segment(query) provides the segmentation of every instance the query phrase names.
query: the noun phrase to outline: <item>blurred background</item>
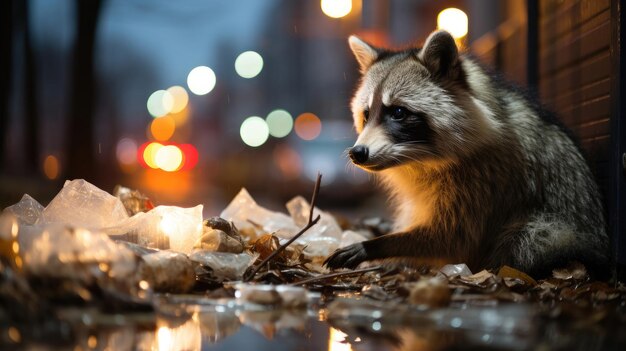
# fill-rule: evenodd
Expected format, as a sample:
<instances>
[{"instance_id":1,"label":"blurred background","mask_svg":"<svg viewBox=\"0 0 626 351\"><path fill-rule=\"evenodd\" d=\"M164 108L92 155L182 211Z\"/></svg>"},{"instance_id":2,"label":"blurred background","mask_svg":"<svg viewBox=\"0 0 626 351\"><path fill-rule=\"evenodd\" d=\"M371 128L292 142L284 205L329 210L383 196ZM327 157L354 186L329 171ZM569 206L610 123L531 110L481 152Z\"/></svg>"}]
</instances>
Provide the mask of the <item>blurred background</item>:
<instances>
[{"instance_id":1,"label":"blurred background","mask_svg":"<svg viewBox=\"0 0 626 351\"><path fill-rule=\"evenodd\" d=\"M552 52L562 37L566 44L578 38L569 36L574 29L596 29L609 14L608 1L570 1L478 0L454 1L398 0L238 0L220 1L190 0L179 2L164 0L5 0L0 3L2 40L0 71L0 208L10 205L27 192L45 205L68 179L83 178L110 192L117 183L140 190L161 204L188 206L205 204L205 216L217 214L243 186L262 204L279 210L285 200L299 194L309 197L318 170L324 175L319 206L349 214L386 216L386 197L377 192L373 177L350 165L344 151L356 140L348 104L358 78L357 66L347 45L347 37L353 33L376 45L392 47L421 44L427 35L437 27L449 30L465 48L518 83L538 89L546 102L561 112L578 114L583 107L570 109L571 102L582 98L571 92L581 81L568 81L544 86L538 76L554 78L571 64L608 58L609 43L583 53L579 47ZM608 142L608 111L590 137L591 146ZM593 76L592 82L608 86L608 77ZM583 122L571 124L577 133L589 130ZM563 63L572 49L581 54ZM564 29L553 24L562 19L570 25Z\"/></svg>"}]
</instances>

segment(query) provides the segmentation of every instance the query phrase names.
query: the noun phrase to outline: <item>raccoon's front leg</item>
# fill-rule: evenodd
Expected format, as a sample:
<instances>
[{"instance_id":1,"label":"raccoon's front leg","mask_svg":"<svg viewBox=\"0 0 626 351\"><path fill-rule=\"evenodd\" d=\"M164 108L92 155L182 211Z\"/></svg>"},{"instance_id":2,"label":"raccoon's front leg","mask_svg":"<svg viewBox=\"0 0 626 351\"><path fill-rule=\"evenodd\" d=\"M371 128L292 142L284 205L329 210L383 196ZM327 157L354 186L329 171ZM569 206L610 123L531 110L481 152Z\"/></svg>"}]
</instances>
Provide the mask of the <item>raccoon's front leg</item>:
<instances>
[{"instance_id":1,"label":"raccoon's front leg","mask_svg":"<svg viewBox=\"0 0 626 351\"><path fill-rule=\"evenodd\" d=\"M447 249L443 241L432 238L432 236L418 230L410 232L404 232L386 235L370 240L348 246L337 250L325 260L324 265L331 269L342 268L354 268L364 261L396 257L435 257L448 256Z\"/></svg>"}]
</instances>

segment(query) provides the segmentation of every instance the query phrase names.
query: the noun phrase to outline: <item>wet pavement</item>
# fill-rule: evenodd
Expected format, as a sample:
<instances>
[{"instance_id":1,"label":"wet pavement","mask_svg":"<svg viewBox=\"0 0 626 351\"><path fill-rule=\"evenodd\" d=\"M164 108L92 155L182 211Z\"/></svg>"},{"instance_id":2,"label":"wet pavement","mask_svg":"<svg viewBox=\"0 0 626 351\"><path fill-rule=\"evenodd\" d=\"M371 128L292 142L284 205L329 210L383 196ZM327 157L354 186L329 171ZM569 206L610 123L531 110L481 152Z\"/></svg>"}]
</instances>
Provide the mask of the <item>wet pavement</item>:
<instances>
[{"instance_id":1,"label":"wet pavement","mask_svg":"<svg viewBox=\"0 0 626 351\"><path fill-rule=\"evenodd\" d=\"M520 303L491 304L486 306L462 304L440 309L421 309L403 304L376 301L357 297L338 298L321 306L319 295L312 294L307 308L275 309L253 304L242 304L235 299L211 299L188 295L163 297L155 313L123 314L101 314L92 310L68 309L58 311L63 325L43 340L35 341L25 339L16 344L7 343L3 349L50 350L273 350L423 350L490 349L525 350L529 349L552 350L626 350L626 329L623 324L595 323L593 314L583 320L554 319L540 316L535 305Z\"/></svg>"}]
</instances>

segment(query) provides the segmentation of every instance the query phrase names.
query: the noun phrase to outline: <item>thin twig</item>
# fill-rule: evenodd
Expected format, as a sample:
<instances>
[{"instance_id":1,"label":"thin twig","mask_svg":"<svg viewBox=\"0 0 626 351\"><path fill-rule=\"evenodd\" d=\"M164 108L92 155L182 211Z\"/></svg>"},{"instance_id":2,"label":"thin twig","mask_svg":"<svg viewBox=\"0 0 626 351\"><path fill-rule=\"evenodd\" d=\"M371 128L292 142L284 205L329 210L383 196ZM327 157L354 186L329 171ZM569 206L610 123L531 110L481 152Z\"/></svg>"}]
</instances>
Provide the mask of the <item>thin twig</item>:
<instances>
[{"instance_id":1,"label":"thin twig","mask_svg":"<svg viewBox=\"0 0 626 351\"><path fill-rule=\"evenodd\" d=\"M309 278L296 282L289 284L290 285L302 285L321 280L343 276L347 276L365 273L379 270L383 268L383 266L376 266L374 267L369 267L361 269L348 271L331 273Z\"/></svg>"},{"instance_id":2,"label":"thin twig","mask_svg":"<svg viewBox=\"0 0 626 351\"><path fill-rule=\"evenodd\" d=\"M313 193L310 204L310 209L308 221L305 227L303 228L295 235L266 258L247 275L244 279L246 282L252 279L261 268L277 255L286 249L289 245L303 234L320 220L320 214L314 220L312 217L316 199L319 192L321 181L322 174L318 173L316 182L314 188Z\"/></svg>"}]
</instances>

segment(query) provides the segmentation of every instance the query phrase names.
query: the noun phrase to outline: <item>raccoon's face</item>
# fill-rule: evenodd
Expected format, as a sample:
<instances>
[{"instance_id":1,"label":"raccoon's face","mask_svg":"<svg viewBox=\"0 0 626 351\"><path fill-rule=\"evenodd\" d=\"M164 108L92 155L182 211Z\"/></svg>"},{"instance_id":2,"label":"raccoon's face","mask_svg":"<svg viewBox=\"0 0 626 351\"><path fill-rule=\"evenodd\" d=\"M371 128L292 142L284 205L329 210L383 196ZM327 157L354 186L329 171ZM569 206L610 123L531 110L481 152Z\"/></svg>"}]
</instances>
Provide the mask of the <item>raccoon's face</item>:
<instances>
[{"instance_id":1,"label":"raccoon's face","mask_svg":"<svg viewBox=\"0 0 626 351\"><path fill-rule=\"evenodd\" d=\"M422 49L412 49L399 52L390 52L375 48L353 36L349 40L349 44L359 63L363 76L351 105L356 129L360 136L349 152L350 157L355 164L367 170L376 171L413 162L428 163L453 160L472 146L479 136L482 123L481 118L474 116L477 109L469 93L455 42L447 32L439 31L430 35Z\"/></svg>"}]
</instances>

